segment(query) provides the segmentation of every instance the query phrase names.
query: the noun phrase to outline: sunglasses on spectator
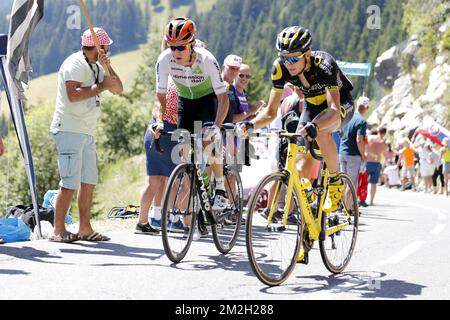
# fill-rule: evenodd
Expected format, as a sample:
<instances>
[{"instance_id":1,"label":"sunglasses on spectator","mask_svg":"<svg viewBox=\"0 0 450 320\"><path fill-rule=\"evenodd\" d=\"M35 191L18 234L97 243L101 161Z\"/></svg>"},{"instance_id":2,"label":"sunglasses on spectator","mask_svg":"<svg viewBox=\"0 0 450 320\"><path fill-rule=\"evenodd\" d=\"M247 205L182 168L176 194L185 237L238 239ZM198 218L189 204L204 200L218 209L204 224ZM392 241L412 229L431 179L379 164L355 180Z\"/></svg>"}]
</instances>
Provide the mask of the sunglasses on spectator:
<instances>
[{"instance_id":1,"label":"sunglasses on spectator","mask_svg":"<svg viewBox=\"0 0 450 320\"><path fill-rule=\"evenodd\" d=\"M189 48L190 44L186 45L178 46L170 46L170 48L172 51L176 51L176 50L180 51L180 52L185 50Z\"/></svg>"},{"instance_id":2,"label":"sunglasses on spectator","mask_svg":"<svg viewBox=\"0 0 450 320\"><path fill-rule=\"evenodd\" d=\"M280 61L281 63L285 63L294 64L300 61L302 57L306 54L306 52L298 56L292 57L288 57L280 55Z\"/></svg>"},{"instance_id":3,"label":"sunglasses on spectator","mask_svg":"<svg viewBox=\"0 0 450 320\"><path fill-rule=\"evenodd\" d=\"M239 74L239 77L243 79L244 78L251 79L251 75Z\"/></svg>"}]
</instances>

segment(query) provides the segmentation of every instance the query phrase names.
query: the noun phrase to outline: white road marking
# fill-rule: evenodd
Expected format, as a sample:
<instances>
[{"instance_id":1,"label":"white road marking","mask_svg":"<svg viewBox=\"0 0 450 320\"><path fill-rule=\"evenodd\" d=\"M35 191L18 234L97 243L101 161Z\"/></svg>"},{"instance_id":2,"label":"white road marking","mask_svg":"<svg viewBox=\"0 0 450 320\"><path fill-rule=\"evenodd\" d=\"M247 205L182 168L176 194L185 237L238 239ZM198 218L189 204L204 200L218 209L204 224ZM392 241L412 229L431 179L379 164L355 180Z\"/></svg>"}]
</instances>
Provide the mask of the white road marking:
<instances>
[{"instance_id":1,"label":"white road marking","mask_svg":"<svg viewBox=\"0 0 450 320\"><path fill-rule=\"evenodd\" d=\"M307 298L308 299L324 299L324 297L331 299L336 298L336 294L339 294L347 292L354 288L362 285L371 287L373 280L378 285L377 281L381 281L378 279L373 279L369 277L369 282L362 276L359 278L353 278L329 289L328 292L318 292ZM381 262L375 264L369 267L368 270L375 270L384 265L391 264L397 264L402 261L425 245L426 241L415 241L390 258ZM408 204L410 206L430 211L438 215L438 220L441 222L447 221L447 215L439 210L416 204ZM440 234L445 228L447 224L439 223L429 234L435 235ZM406 205L405 203L384 198L386 204L387 203Z\"/></svg>"},{"instance_id":2,"label":"white road marking","mask_svg":"<svg viewBox=\"0 0 450 320\"><path fill-rule=\"evenodd\" d=\"M415 241L390 258L377 265L379 266L389 264L397 264L403 260L422 247L426 242L427 241Z\"/></svg>"},{"instance_id":3,"label":"white road marking","mask_svg":"<svg viewBox=\"0 0 450 320\"><path fill-rule=\"evenodd\" d=\"M447 224L439 224L429 233L433 235L437 235L439 234L445 229L446 225Z\"/></svg>"}]
</instances>

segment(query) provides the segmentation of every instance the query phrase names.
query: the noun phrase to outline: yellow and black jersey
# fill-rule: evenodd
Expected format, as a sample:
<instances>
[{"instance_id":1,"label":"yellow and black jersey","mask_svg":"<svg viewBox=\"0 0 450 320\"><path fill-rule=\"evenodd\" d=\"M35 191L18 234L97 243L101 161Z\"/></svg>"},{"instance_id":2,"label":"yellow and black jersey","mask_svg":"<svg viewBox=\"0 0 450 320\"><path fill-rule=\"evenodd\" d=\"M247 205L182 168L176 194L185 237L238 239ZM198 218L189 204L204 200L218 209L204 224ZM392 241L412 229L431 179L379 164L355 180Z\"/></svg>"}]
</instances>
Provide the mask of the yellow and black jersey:
<instances>
[{"instance_id":1,"label":"yellow and black jersey","mask_svg":"<svg viewBox=\"0 0 450 320\"><path fill-rule=\"evenodd\" d=\"M298 76L292 76L279 58L274 62L272 74L272 78L273 88L278 91L283 91L285 84L290 83L299 88L303 93L307 102L311 104L319 106L326 102L326 90L338 90L342 93L348 93L353 89L353 85L351 83L342 72L338 66L334 58L328 53L321 51L313 51L311 54L311 65L309 70L305 70L304 75L310 86L309 88L305 88Z\"/></svg>"}]
</instances>

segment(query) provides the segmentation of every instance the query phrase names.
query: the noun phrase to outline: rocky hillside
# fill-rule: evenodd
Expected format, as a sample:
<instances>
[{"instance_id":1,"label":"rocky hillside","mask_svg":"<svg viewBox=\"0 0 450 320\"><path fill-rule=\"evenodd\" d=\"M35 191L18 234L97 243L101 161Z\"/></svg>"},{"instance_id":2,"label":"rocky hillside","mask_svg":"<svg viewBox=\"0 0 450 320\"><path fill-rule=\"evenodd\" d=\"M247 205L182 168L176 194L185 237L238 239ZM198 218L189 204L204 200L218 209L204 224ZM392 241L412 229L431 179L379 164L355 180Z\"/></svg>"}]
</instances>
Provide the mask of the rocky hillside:
<instances>
[{"instance_id":1,"label":"rocky hillside","mask_svg":"<svg viewBox=\"0 0 450 320\"><path fill-rule=\"evenodd\" d=\"M382 126L393 132L395 141L399 142L410 135L411 131L422 125L426 117L430 116L439 124L446 128L450 128L450 26L449 3L436 1L439 7L435 10L433 20L427 20L421 29L416 27L422 22L419 16L412 30L408 42L400 44L390 49L378 58L375 68L375 77L388 94L383 97L378 107L371 115L368 121L370 125L377 127Z\"/></svg>"}]
</instances>

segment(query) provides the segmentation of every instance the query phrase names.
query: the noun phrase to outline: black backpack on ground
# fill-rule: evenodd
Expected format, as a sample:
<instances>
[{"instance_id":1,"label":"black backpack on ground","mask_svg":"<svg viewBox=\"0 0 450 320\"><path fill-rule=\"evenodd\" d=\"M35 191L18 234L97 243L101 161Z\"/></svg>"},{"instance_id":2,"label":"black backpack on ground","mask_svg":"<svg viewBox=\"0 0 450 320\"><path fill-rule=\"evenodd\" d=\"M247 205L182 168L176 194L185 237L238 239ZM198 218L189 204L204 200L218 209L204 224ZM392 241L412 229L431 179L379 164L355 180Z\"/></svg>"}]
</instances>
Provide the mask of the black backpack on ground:
<instances>
[{"instance_id":1,"label":"black backpack on ground","mask_svg":"<svg viewBox=\"0 0 450 320\"><path fill-rule=\"evenodd\" d=\"M14 218L21 219L33 232L36 225L35 213L33 205L26 206L22 205L13 206L8 208L7 211L6 218ZM54 225L54 208L47 209L39 205L39 216L41 221L47 221Z\"/></svg>"}]
</instances>

